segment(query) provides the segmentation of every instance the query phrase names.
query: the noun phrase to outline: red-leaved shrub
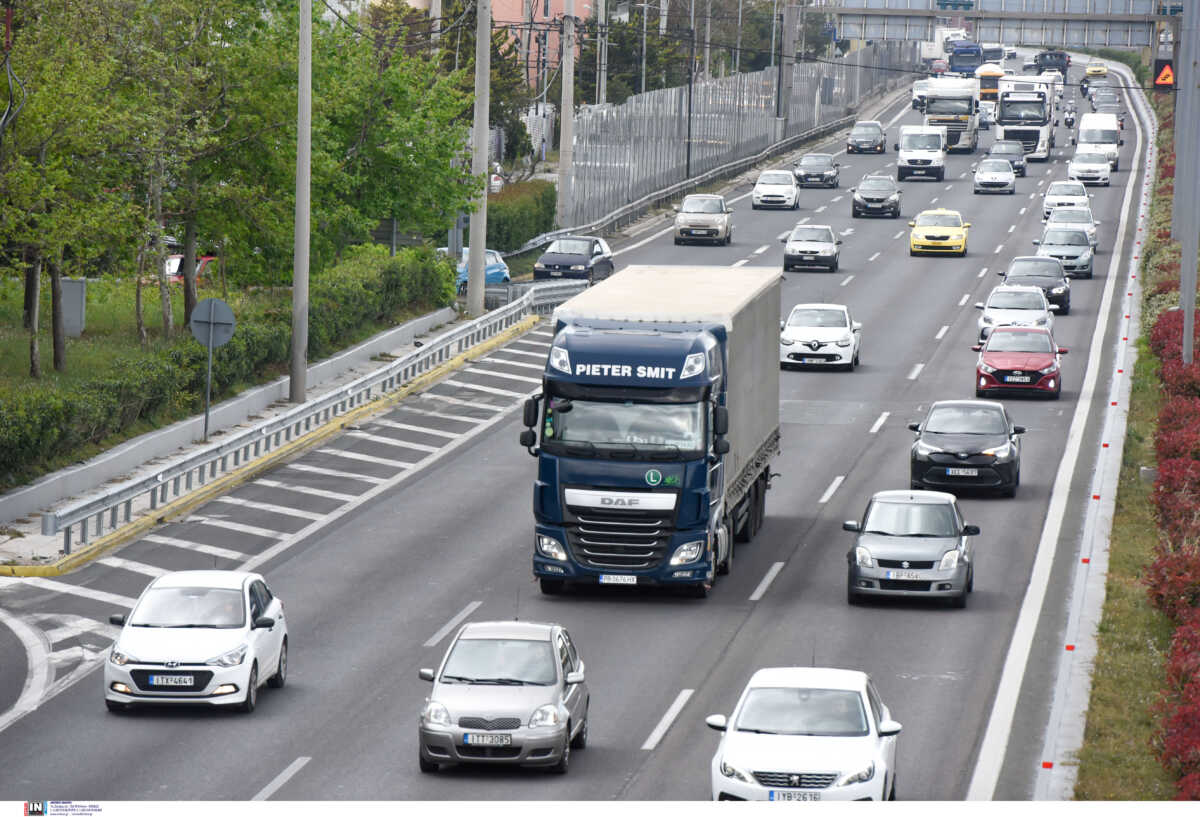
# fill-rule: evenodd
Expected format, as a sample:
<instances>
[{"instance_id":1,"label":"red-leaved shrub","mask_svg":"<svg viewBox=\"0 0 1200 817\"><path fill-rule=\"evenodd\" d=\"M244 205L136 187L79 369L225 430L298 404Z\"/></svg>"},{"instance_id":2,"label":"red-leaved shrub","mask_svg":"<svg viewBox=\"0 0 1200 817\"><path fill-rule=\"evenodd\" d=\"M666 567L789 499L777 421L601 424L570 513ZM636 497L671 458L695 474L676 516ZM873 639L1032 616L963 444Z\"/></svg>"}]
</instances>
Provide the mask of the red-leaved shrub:
<instances>
[{"instance_id":1,"label":"red-leaved shrub","mask_svg":"<svg viewBox=\"0 0 1200 817\"><path fill-rule=\"evenodd\" d=\"M1200 426L1200 398L1183 396L1169 398L1160 405L1158 420L1158 429L1160 433L1165 431L1172 432Z\"/></svg>"},{"instance_id":2,"label":"red-leaved shrub","mask_svg":"<svg viewBox=\"0 0 1200 817\"><path fill-rule=\"evenodd\" d=\"M1191 364L1184 364L1178 356L1164 356L1160 371L1160 376L1167 394L1175 396L1200 396L1200 358L1195 358ZM1200 343L1197 343L1197 352L1200 353Z\"/></svg>"},{"instance_id":3,"label":"red-leaved shrub","mask_svg":"<svg viewBox=\"0 0 1200 817\"><path fill-rule=\"evenodd\" d=\"M1165 767L1181 777L1177 790L1181 798L1190 800L1194 781L1185 782L1188 777L1200 777L1200 609L1193 608L1183 614L1173 635L1167 663L1167 684L1156 710L1162 714L1161 749L1160 760ZM1200 787L1194 792L1200 796Z\"/></svg>"},{"instance_id":4,"label":"red-leaved shrub","mask_svg":"<svg viewBox=\"0 0 1200 817\"><path fill-rule=\"evenodd\" d=\"M1158 464L1158 476L1152 494L1152 500L1157 510L1159 526L1173 549L1177 548L1188 542L1200 541L1200 461L1188 458L1161 459Z\"/></svg>"},{"instance_id":5,"label":"red-leaved shrub","mask_svg":"<svg viewBox=\"0 0 1200 817\"><path fill-rule=\"evenodd\" d=\"M1172 547L1159 547L1154 561L1146 568L1143 578L1151 603L1175 622L1183 620L1200 605L1200 549L1191 541Z\"/></svg>"},{"instance_id":6,"label":"red-leaved shrub","mask_svg":"<svg viewBox=\"0 0 1200 817\"><path fill-rule=\"evenodd\" d=\"M1178 359L1181 354L1182 344L1183 320L1184 316L1182 310L1167 310L1160 314L1150 332L1149 344L1152 350L1161 360ZM1200 338L1200 319L1194 325L1194 338Z\"/></svg>"}]
</instances>

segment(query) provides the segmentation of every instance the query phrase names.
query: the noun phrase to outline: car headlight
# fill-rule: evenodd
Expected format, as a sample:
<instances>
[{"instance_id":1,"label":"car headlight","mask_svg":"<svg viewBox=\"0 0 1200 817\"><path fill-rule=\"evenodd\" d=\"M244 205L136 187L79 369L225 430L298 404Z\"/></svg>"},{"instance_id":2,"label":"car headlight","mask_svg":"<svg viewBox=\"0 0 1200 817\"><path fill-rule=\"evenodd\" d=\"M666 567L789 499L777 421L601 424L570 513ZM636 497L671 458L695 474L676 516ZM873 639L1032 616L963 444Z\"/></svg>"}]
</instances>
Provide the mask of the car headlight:
<instances>
[{"instance_id":1,"label":"car headlight","mask_svg":"<svg viewBox=\"0 0 1200 817\"><path fill-rule=\"evenodd\" d=\"M1037 370L1039 374L1051 374L1058 370L1058 364L1054 363L1042 369Z\"/></svg>"},{"instance_id":2,"label":"car headlight","mask_svg":"<svg viewBox=\"0 0 1200 817\"><path fill-rule=\"evenodd\" d=\"M944 157L938 156L933 158L931 164L935 166L940 166L944 164Z\"/></svg>"},{"instance_id":3,"label":"car headlight","mask_svg":"<svg viewBox=\"0 0 1200 817\"><path fill-rule=\"evenodd\" d=\"M583 271L587 269L587 266L582 264L574 264L576 265L571 265L570 270L573 271Z\"/></svg>"},{"instance_id":4,"label":"car headlight","mask_svg":"<svg viewBox=\"0 0 1200 817\"><path fill-rule=\"evenodd\" d=\"M781 336L780 340L780 344L784 346L789 346L794 344L795 342L794 340Z\"/></svg>"},{"instance_id":5,"label":"car headlight","mask_svg":"<svg viewBox=\"0 0 1200 817\"><path fill-rule=\"evenodd\" d=\"M793 244L787 244L785 250L785 252L793 254L797 254L801 252L799 245Z\"/></svg>"},{"instance_id":6,"label":"car headlight","mask_svg":"<svg viewBox=\"0 0 1200 817\"><path fill-rule=\"evenodd\" d=\"M957 567L959 560L959 551L955 549L946 552L942 557L937 568L943 570L953 569Z\"/></svg>"},{"instance_id":7,"label":"car headlight","mask_svg":"<svg viewBox=\"0 0 1200 817\"><path fill-rule=\"evenodd\" d=\"M998 446L983 450L981 454L993 456L998 459L1004 459L1010 456L1012 452L1012 446L1008 441Z\"/></svg>"},{"instance_id":8,"label":"car headlight","mask_svg":"<svg viewBox=\"0 0 1200 817\"><path fill-rule=\"evenodd\" d=\"M547 271L548 267L540 263L535 263L534 268L535 271Z\"/></svg>"},{"instance_id":9,"label":"car headlight","mask_svg":"<svg viewBox=\"0 0 1200 817\"><path fill-rule=\"evenodd\" d=\"M1040 316L1033 321L1033 325L1040 326L1046 325L1048 323L1049 317L1045 315Z\"/></svg>"},{"instance_id":10,"label":"car headlight","mask_svg":"<svg viewBox=\"0 0 1200 817\"><path fill-rule=\"evenodd\" d=\"M818 254L822 256L828 256L833 254L837 251L831 247L826 249L821 249Z\"/></svg>"},{"instance_id":11,"label":"car headlight","mask_svg":"<svg viewBox=\"0 0 1200 817\"><path fill-rule=\"evenodd\" d=\"M426 704L421 716L424 723L428 725L445 726L450 726L450 717L447 708L443 705L436 701L431 701Z\"/></svg>"},{"instance_id":12,"label":"car headlight","mask_svg":"<svg viewBox=\"0 0 1200 817\"><path fill-rule=\"evenodd\" d=\"M888 197L887 201L890 202L898 201L900 197L899 193L894 193Z\"/></svg>"},{"instance_id":13,"label":"car headlight","mask_svg":"<svg viewBox=\"0 0 1200 817\"><path fill-rule=\"evenodd\" d=\"M917 451L918 455L927 455L944 452L942 448L932 445L924 441L918 440L917 443Z\"/></svg>"},{"instance_id":14,"label":"car headlight","mask_svg":"<svg viewBox=\"0 0 1200 817\"><path fill-rule=\"evenodd\" d=\"M705 542L701 541L696 541L680 545L675 551L670 560L670 565L675 566L690 563L698 560L703 552Z\"/></svg>"},{"instance_id":15,"label":"car headlight","mask_svg":"<svg viewBox=\"0 0 1200 817\"><path fill-rule=\"evenodd\" d=\"M537 550L546 557L560 561L567 561L567 557L564 546L557 539L545 535L537 534L535 538Z\"/></svg>"},{"instance_id":16,"label":"car headlight","mask_svg":"<svg viewBox=\"0 0 1200 817\"><path fill-rule=\"evenodd\" d=\"M743 782L751 783L751 776L747 773L740 770L728 764L723 759L719 765L719 769L722 775Z\"/></svg>"},{"instance_id":17,"label":"car headlight","mask_svg":"<svg viewBox=\"0 0 1200 817\"><path fill-rule=\"evenodd\" d=\"M825 171L824 171L823 175L828 176L832 176L836 174L836 169L830 169Z\"/></svg>"},{"instance_id":18,"label":"car headlight","mask_svg":"<svg viewBox=\"0 0 1200 817\"><path fill-rule=\"evenodd\" d=\"M120 652L114 647L111 652L109 660L114 664L120 666L124 666L131 663L140 663L139 660L126 653Z\"/></svg>"},{"instance_id":19,"label":"car headlight","mask_svg":"<svg viewBox=\"0 0 1200 817\"><path fill-rule=\"evenodd\" d=\"M990 374L995 372L996 368L980 361L979 366L980 371Z\"/></svg>"},{"instance_id":20,"label":"car headlight","mask_svg":"<svg viewBox=\"0 0 1200 817\"><path fill-rule=\"evenodd\" d=\"M560 717L558 709L554 704L546 704L539 707L533 713L529 721L528 726L532 728L557 726L560 722Z\"/></svg>"},{"instance_id":21,"label":"car headlight","mask_svg":"<svg viewBox=\"0 0 1200 817\"><path fill-rule=\"evenodd\" d=\"M836 344L838 347L845 348L849 347L852 343L852 338L848 337L841 340L836 341Z\"/></svg>"},{"instance_id":22,"label":"car headlight","mask_svg":"<svg viewBox=\"0 0 1200 817\"><path fill-rule=\"evenodd\" d=\"M866 547L860 546L855 546L855 558L857 567L874 568L874 561L870 552Z\"/></svg>"},{"instance_id":23,"label":"car headlight","mask_svg":"<svg viewBox=\"0 0 1200 817\"><path fill-rule=\"evenodd\" d=\"M1051 294L1064 294L1067 290L1067 286L1058 286L1051 289Z\"/></svg>"},{"instance_id":24,"label":"car headlight","mask_svg":"<svg viewBox=\"0 0 1200 817\"><path fill-rule=\"evenodd\" d=\"M854 772L843 775L836 781L836 786L845 786L868 781L873 778L875 771L875 765L873 761L865 767Z\"/></svg>"},{"instance_id":25,"label":"car headlight","mask_svg":"<svg viewBox=\"0 0 1200 817\"><path fill-rule=\"evenodd\" d=\"M208 665L213 665L223 667L231 667L239 665L243 662L249 645L243 644L238 647L209 660L205 662Z\"/></svg>"},{"instance_id":26,"label":"car headlight","mask_svg":"<svg viewBox=\"0 0 1200 817\"><path fill-rule=\"evenodd\" d=\"M859 192L855 192L853 195L853 200L859 202L864 202L864 200Z\"/></svg>"},{"instance_id":27,"label":"car headlight","mask_svg":"<svg viewBox=\"0 0 1200 817\"><path fill-rule=\"evenodd\" d=\"M1093 254L1092 250L1088 249L1079 255L1077 259L1079 263L1088 263L1092 261Z\"/></svg>"}]
</instances>

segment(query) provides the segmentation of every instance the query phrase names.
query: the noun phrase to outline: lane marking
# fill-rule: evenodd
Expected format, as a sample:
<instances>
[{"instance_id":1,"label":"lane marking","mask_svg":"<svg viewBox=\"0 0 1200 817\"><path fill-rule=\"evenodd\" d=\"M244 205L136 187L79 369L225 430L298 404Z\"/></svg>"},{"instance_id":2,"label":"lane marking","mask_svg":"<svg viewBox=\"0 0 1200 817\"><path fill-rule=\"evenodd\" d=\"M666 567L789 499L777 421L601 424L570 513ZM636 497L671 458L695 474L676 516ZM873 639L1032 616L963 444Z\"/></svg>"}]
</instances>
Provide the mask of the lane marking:
<instances>
[{"instance_id":1,"label":"lane marking","mask_svg":"<svg viewBox=\"0 0 1200 817\"><path fill-rule=\"evenodd\" d=\"M481 366L482 363L494 363L506 366L539 371L544 370L544 365L522 361L510 360L494 356L489 356L480 360L475 363L481 373L496 374L493 370ZM447 432L436 430L429 430L430 433L452 434L451 432ZM425 431L425 427L411 427L415 430Z\"/></svg>"},{"instance_id":2,"label":"lane marking","mask_svg":"<svg viewBox=\"0 0 1200 817\"><path fill-rule=\"evenodd\" d=\"M899 231L893 236L893 240L901 238L904 234L904 230L900 230L902 231Z\"/></svg>"},{"instance_id":3,"label":"lane marking","mask_svg":"<svg viewBox=\"0 0 1200 817\"><path fill-rule=\"evenodd\" d=\"M998 254L1002 251L1003 247L1003 244L999 244L1001 245L997 245L996 250L995 248L994 254Z\"/></svg>"},{"instance_id":4,"label":"lane marking","mask_svg":"<svg viewBox=\"0 0 1200 817\"><path fill-rule=\"evenodd\" d=\"M1008 229L1008 233L1010 234L1014 232L1015 228L1016 225L1011 225Z\"/></svg>"},{"instance_id":5,"label":"lane marking","mask_svg":"<svg viewBox=\"0 0 1200 817\"><path fill-rule=\"evenodd\" d=\"M986 275L988 271L988 267L983 267L980 271L977 276L977 278L982 278Z\"/></svg>"},{"instance_id":6,"label":"lane marking","mask_svg":"<svg viewBox=\"0 0 1200 817\"><path fill-rule=\"evenodd\" d=\"M186 518L185 523L196 523L214 526L240 533L277 539L283 537L284 533L270 529L199 514L194 514Z\"/></svg>"},{"instance_id":7,"label":"lane marking","mask_svg":"<svg viewBox=\"0 0 1200 817\"><path fill-rule=\"evenodd\" d=\"M135 561L113 556L109 556L96 560L100 563L112 567L122 569L156 578L171 572L167 570L150 565Z\"/></svg>"},{"instance_id":8,"label":"lane marking","mask_svg":"<svg viewBox=\"0 0 1200 817\"><path fill-rule=\"evenodd\" d=\"M839 195L835 197L834 197L830 200L832 204L840 201L842 200L844 196L843 195Z\"/></svg>"},{"instance_id":9,"label":"lane marking","mask_svg":"<svg viewBox=\"0 0 1200 817\"><path fill-rule=\"evenodd\" d=\"M819 213L823 212L826 208L828 206L824 205L822 205L814 209L814 213Z\"/></svg>"},{"instance_id":10,"label":"lane marking","mask_svg":"<svg viewBox=\"0 0 1200 817\"><path fill-rule=\"evenodd\" d=\"M450 439L454 439L458 437L461 432L454 432L403 423L381 418L371 421L374 423L389 428L400 430L407 430ZM540 369L544 368L535 364L511 363L507 365L516 365L527 366Z\"/></svg>"},{"instance_id":11,"label":"lane marking","mask_svg":"<svg viewBox=\"0 0 1200 817\"><path fill-rule=\"evenodd\" d=\"M358 480L374 484L382 484L385 479L351 472L314 466L301 463L288 463L283 468L309 473L332 477ZM299 487L285 486L279 487L288 487L295 490L303 490ZM306 490L317 490L315 489L302 489Z\"/></svg>"},{"instance_id":12,"label":"lane marking","mask_svg":"<svg viewBox=\"0 0 1200 817\"><path fill-rule=\"evenodd\" d=\"M547 354L540 352L533 352L505 347L501 349L497 349L495 353L501 353L538 358L545 360ZM479 418L462 418L471 420L473 422L480 422ZM460 416L451 415L447 415L456 419ZM434 412L421 412L431 414Z\"/></svg>"},{"instance_id":13,"label":"lane marking","mask_svg":"<svg viewBox=\"0 0 1200 817\"><path fill-rule=\"evenodd\" d=\"M840 284L841 287L845 287L847 285L852 281L855 276L851 274L844 279Z\"/></svg>"},{"instance_id":14,"label":"lane marking","mask_svg":"<svg viewBox=\"0 0 1200 817\"><path fill-rule=\"evenodd\" d=\"M1026 211L1027 211L1027 207L1021 207L1019 210L1019 215L1021 216L1025 215Z\"/></svg>"},{"instance_id":15,"label":"lane marking","mask_svg":"<svg viewBox=\"0 0 1200 817\"><path fill-rule=\"evenodd\" d=\"M694 692L694 689L683 689L676 698L641 747L642 751L652 751L658 744Z\"/></svg>"},{"instance_id":16,"label":"lane marking","mask_svg":"<svg viewBox=\"0 0 1200 817\"><path fill-rule=\"evenodd\" d=\"M377 435L359 430L347 430L346 436L358 439L366 440L377 444L390 446L430 453L437 450L437 447L414 443L381 435Z\"/></svg>"},{"instance_id":17,"label":"lane marking","mask_svg":"<svg viewBox=\"0 0 1200 817\"><path fill-rule=\"evenodd\" d=\"M884 411L881 414L870 428L868 433L873 434L877 433L884 424L890 415L890 412Z\"/></svg>"},{"instance_id":18,"label":"lane marking","mask_svg":"<svg viewBox=\"0 0 1200 817\"><path fill-rule=\"evenodd\" d=\"M51 667L50 654L46 644L38 631L20 618L10 613L0 606L0 624L8 628L17 638L24 648L27 667L26 676L20 693L14 705L0 716L0 733L37 708L45 698L51 682L50 673ZM6 586L7 582L0 582L0 586Z\"/></svg>"},{"instance_id":19,"label":"lane marking","mask_svg":"<svg viewBox=\"0 0 1200 817\"><path fill-rule=\"evenodd\" d=\"M227 495L218 497L211 501L220 502L285 515L313 520L323 518L323 514L270 503L248 500Z\"/></svg>"},{"instance_id":20,"label":"lane marking","mask_svg":"<svg viewBox=\"0 0 1200 817\"><path fill-rule=\"evenodd\" d=\"M781 233L776 237L778 241L784 239L790 234L790 230Z\"/></svg>"},{"instance_id":21,"label":"lane marking","mask_svg":"<svg viewBox=\"0 0 1200 817\"><path fill-rule=\"evenodd\" d=\"M482 366L477 362L470 367L469 371L473 374L478 374L483 376L500 378L518 381L524 383L541 383L541 378L530 377L529 375L522 375L504 372Z\"/></svg>"},{"instance_id":22,"label":"lane marking","mask_svg":"<svg viewBox=\"0 0 1200 817\"><path fill-rule=\"evenodd\" d=\"M881 253L879 252L875 252L874 254L869 257L868 261L869 263L874 261L879 257Z\"/></svg>"},{"instance_id":23,"label":"lane marking","mask_svg":"<svg viewBox=\"0 0 1200 817\"><path fill-rule=\"evenodd\" d=\"M455 406L461 406L467 408L483 409L499 413L511 408L511 404L502 406L484 402L473 401L448 395L425 392L421 396L432 400L445 402ZM467 417L450 412L439 415L454 419L470 420L476 423L488 423L498 415L495 414L491 417L483 419ZM547 359L549 345L545 345L541 354L543 359Z\"/></svg>"},{"instance_id":24,"label":"lane marking","mask_svg":"<svg viewBox=\"0 0 1200 817\"><path fill-rule=\"evenodd\" d=\"M1036 194L1037 193L1031 192L1028 197L1031 200L1035 198Z\"/></svg>"},{"instance_id":25,"label":"lane marking","mask_svg":"<svg viewBox=\"0 0 1200 817\"><path fill-rule=\"evenodd\" d=\"M797 222L797 223L801 225L808 223L811 219L811 217L805 217L801 219Z\"/></svg>"},{"instance_id":26,"label":"lane marking","mask_svg":"<svg viewBox=\"0 0 1200 817\"><path fill-rule=\"evenodd\" d=\"M529 396L532 392L520 392L492 387L469 383L454 378L450 378L441 382L441 383L459 388L463 388L501 396L523 399Z\"/></svg>"},{"instance_id":27,"label":"lane marking","mask_svg":"<svg viewBox=\"0 0 1200 817\"><path fill-rule=\"evenodd\" d=\"M365 462L382 465L393 468L402 469L410 468L412 464L404 461L394 460L353 452L346 450L326 447L324 448L316 449L316 453L324 454L341 458Z\"/></svg>"},{"instance_id":28,"label":"lane marking","mask_svg":"<svg viewBox=\"0 0 1200 817\"><path fill-rule=\"evenodd\" d=\"M478 600L471 602L457 614L453 617L440 629L424 643L425 647L430 648L435 646L477 609L481 606L482 602Z\"/></svg>"},{"instance_id":29,"label":"lane marking","mask_svg":"<svg viewBox=\"0 0 1200 817\"><path fill-rule=\"evenodd\" d=\"M845 479L845 475L837 475L822 495L818 501L818 504L826 504Z\"/></svg>"},{"instance_id":30,"label":"lane marking","mask_svg":"<svg viewBox=\"0 0 1200 817\"><path fill-rule=\"evenodd\" d=\"M91 588L41 577L34 576L18 578L0 577L0 588L15 585L20 585L37 588L55 593L72 595L126 608L131 608L136 604L136 599Z\"/></svg>"},{"instance_id":31,"label":"lane marking","mask_svg":"<svg viewBox=\"0 0 1200 817\"><path fill-rule=\"evenodd\" d=\"M88 633L97 633L114 641L120 633L121 628L115 625L100 622L84 617L63 625L54 629L45 631L45 635L50 644L55 644L61 641Z\"/></svg>"},{"instance_id":32,"label":"lane marking","mask_svg":"<svg viewBox=\"0 0 1200 817\"><path fill-rule=\"evenodd\" d=\"M945 335L949 329L949 325L943 325L937 333L936 332L935 339L940 341Z\"/></svg>"},{"instance_id":33,"label":"lane marking","mask_svg":"<svg viewBox=\"0 0 1200 817\"><path fill-rule=\"evenodd\" d=\"M294 761L261 790L250 799L253 801L264 801L268 799L310 761L312 757L301 756Z\"/></svg>"},{"instance_id":34,"label":"lane marking","mask_svg":"<svg viewBox=\"0 0 1200 817\"><path fill-rule=\"evenodd\" d=\"M253 484L314 496L340 501L349 501L355 499L356 495L292 484L270 479L258 479Z\"/></svg>"},{"instance_id":35,"label":"lane marking","mask_svg":"<svg viewBox=\"0 0 1200 817\"><path fill-rule=\"evenodd\" d=\"M148 534L141 539L150 542L193 551L242 563L248 555L242 552L216 546L203 544L157 534Z\"/></svg>"},{"instance_id":36,"label":"lane marking","mask_svg":"<svg viewBox=\"0 0 1200 817\"><path fill-rule=\"evenodd\" d=\"M759 584L750 596L748 601L759 601L763 596L783 567L785 563L781 561L776 561L769 569Z\"/></svg>"},{"instance_id":37,"label":"lane marking","mask_svg":"<svg viewBox=\"0 0 1200 817\"><path fill-rule=\"evenodd\" d=\"M907 376L907 379L911 380L915 380L920 374L925 364L923 363L919 363L914 365Z\"/></svg>"},{"instance_id":38,"label":"lane marking","mask_svg":"<svg viewBox=\"0 0 1200 817\"><path fill-rule=\"evenodd\" d=\"M964 306L970 298L970 293L964 293L964 294L958 303L958 306Z\"/></svg>"},{"instance_id":39,"label":"lane marking","mask_svg":"<svg viewBox=\"0 0 1200 817\"><path fill-rule=\"evenodd\" d=\"M930 204L933 204L937 202L938 201L938 197L934 197L930 200Z\"/></svg>"},{"instance_id":40,"label":"lane marking","mask_svg":"<svg viewBox=\"0 0 1200 817\"><path fill-rule=\"evenodd\" d=\"M759 255L765 252L769 247L769 245L763 245L758 248L754 250L752 254Z\"/></svg>"},{"instance_id":41,"label":"lane marking","mask_svg":"<svg viewBox=\"0 0 1200 817\"><path fill-rule=\"evenodd\" d=\"M748 263L750 259L742 259L734 263L730 266L735 267L739 267L744 265Z\"/></svg>"},{"instance_id":42,"label":"lane marking","mask_svg":"<svg viewBox=\"0 0 1200 817\"><path fill-rule=\"evenodd\" d=\"M953 186L954 185L946 185L945 190L947 191L952 190ZM960 179L961 178L966 175L964 173L960 175Z\"/></svg>"},{"instance_id":43,"label":"lane marking","mask_svg":"<svg viewBox=\"0 0 1200 817\"><path fill-rule=\"evenodd\" d=\"M524 337L539 336L547 337L552 339L554 335L550 331L542 329L538 329L536 330L532 330L526 333Z\"/></svg>"}]
</instances>

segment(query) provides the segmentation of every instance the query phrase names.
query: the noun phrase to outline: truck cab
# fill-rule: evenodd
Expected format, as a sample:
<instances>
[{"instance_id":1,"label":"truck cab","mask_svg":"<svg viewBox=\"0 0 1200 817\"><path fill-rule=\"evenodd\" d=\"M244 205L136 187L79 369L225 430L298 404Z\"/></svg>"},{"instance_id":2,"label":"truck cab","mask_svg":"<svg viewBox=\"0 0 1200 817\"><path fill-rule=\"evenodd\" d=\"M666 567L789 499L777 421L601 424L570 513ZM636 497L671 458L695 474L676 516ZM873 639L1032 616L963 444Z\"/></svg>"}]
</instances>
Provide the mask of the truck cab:
<instances>
[{"instance_id":1,"label":"truck cab","mask_svg":"<svg viewBox=\"0 0 1200 817\"><path fill-rule=\"evenodd\" d=\"M978 79L943 78L926 89L924 114L925 127L943 127L946 131L947 149L974 152L978 144L979 116L978 118L980 85Z\"/></svg>"},{"instance_id":2,"label":"truck cab","mask_svg":"<svg viewBox=\"0 0 1200 817\"><path fill-rule=\"evenodd\" d=\"M899 138L894 147L897 152L897 180L902 181L912 176L918 176L943 180L945 172L946 129L942 127L910 126L901 126Z\"/></svg>"}]
</instances>

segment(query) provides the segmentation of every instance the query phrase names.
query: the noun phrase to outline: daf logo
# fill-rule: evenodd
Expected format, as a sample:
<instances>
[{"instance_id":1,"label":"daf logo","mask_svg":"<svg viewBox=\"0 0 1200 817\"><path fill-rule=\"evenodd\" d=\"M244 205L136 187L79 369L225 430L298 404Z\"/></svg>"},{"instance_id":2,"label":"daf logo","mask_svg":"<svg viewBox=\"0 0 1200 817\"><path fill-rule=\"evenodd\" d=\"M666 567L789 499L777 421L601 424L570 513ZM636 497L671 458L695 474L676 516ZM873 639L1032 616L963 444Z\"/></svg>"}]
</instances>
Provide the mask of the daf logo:
<instances>
[{"instance_id":1,"label":"daf logo","mask_svg":"<svg viewBox=\"0 0 1200 817\"><path fill-rule=\"evenodd\" d=\"M180 662L176 661L168 661L164 662L164 666L168 668L175 668L180 666Z\"/></svg>"},{"instance_id":2,"label":"daf logo","mask_svg":"<svg viewBox=\"0 0 1200 817\"><path fill-rule=\"evenodd\" d=\"M635 497L606 497L599 498L602 506L625 506L630 507L639 505L640 500Z\"/></svg>"},{"instance_id":3,"label":"daf logo","mask_svg":"<svg viewBox=\"0 0 1200 817\"><path fill-rule=\"evenodd\" d=\"M800 775L796 774L791 774L789 777L789 782L791 786L799 786L800 782Z\"/></svg>"}]
</instances>

